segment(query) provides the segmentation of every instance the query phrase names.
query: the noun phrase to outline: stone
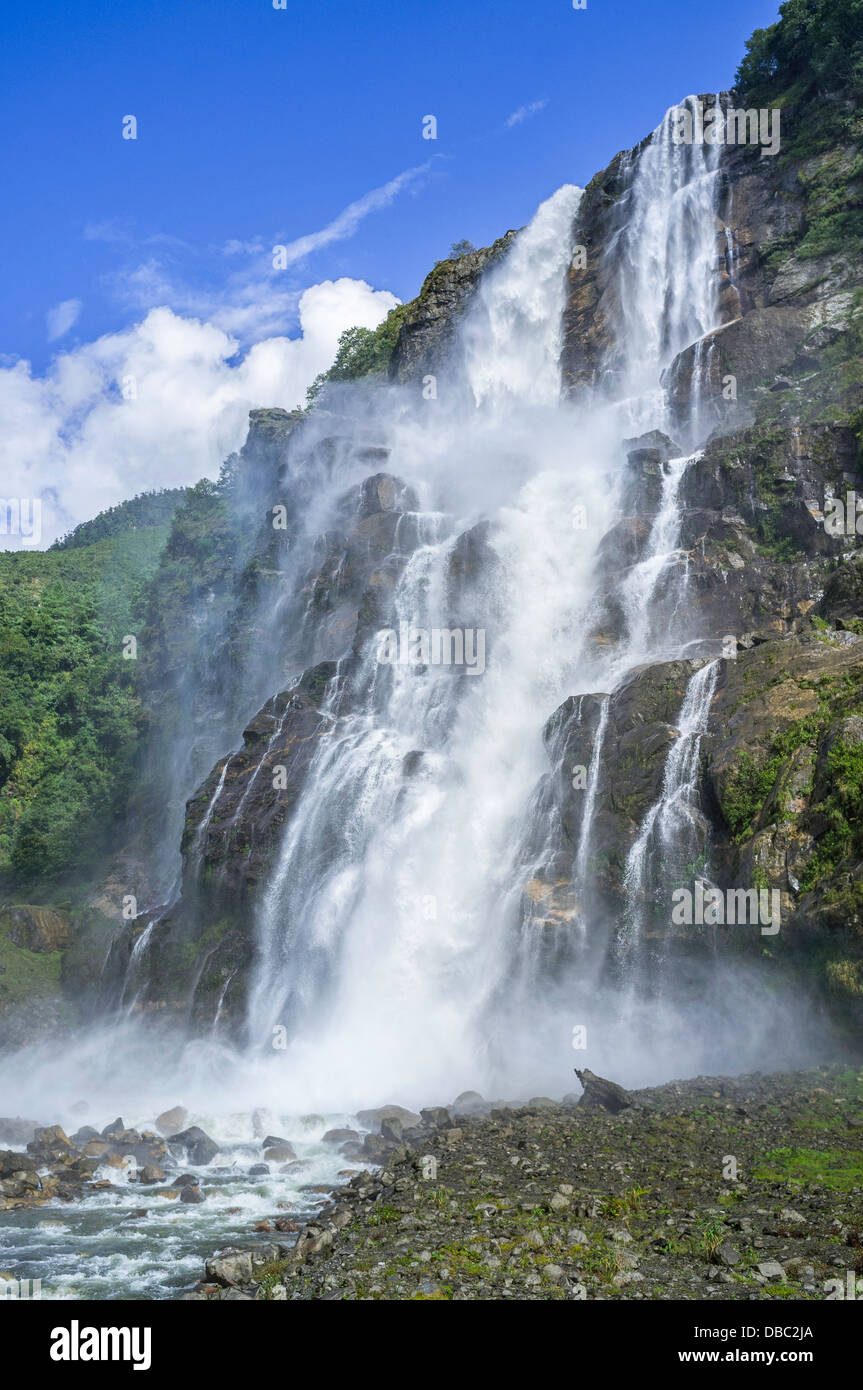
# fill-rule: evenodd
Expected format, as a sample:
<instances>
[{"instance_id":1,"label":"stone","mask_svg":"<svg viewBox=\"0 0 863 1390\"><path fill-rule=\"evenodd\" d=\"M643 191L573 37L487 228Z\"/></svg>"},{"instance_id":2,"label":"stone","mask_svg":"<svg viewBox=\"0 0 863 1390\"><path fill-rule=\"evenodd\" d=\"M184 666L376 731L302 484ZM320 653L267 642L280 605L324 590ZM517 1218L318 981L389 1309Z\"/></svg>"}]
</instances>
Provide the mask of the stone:
<instances>
[{"instance_id":1,"label":"stone","mask_svg":"<svg viewBox=\"0 0 863 1390\"><path fill-rule=\"evenodd\" d=\"M264 1149L275 1147L282 1147L293 1148L291 1141L284 1137L268 1134L261 1142L261 1147Z\"/></svg>"},{"instance_id":2,"label":"stone","mask_svg":"<svg viewBox=\"0 0 863 1390\"><path fill-rule=\"evenodd\" d=\"M457 1096L451 1107L452 1114L454 1118L464 1115L484 1115L490 1110L490 1106L477 1091L466 1091Z\"/></svg>"},{"instance_id":3,"label":"stone","mask_svg":"<svg viewBox=\"0 0 863 1390\"><path fill-rule=\"evenodd\" d=\"M73 1146L70 1140L61 1126L55 1125L36 1129L33 1138L27 1145L28 1152L36 1152L51 1149L60 1149L71 1150Z\"/></svg>"},{"instance_id":4,"label":"stone","mask_svg":"<svg viewBox=\"0 0 863 1390\"><path fill-rule=\"evenodd\" d=\"M91 1126L85 1125L78 1129L71 1137L71 1142L78 1147L83 1147L91 1141L98 1141L101 1137L100 1132Z\"/></svg>"},{"instance_id":5,"label":"stone","mask_svg":"<svg viewBox=\"0 0 863 1390\"><path fill-rule=\"evenodd\" d=\"M227 1286L251 1283L253 1275L252 1255L250 1251L240 1251L232 1250L207 1261L205 1267L208 1278L223 1286Z\"/></svg>"},{"instance_id":6,"label":"stone","mask_svg":"<svg viewBox=\"0 0 863 1390\"><path fill-rule=\"evenodd\" d=\"M249 1176L255 1177L269 1175L271 1170L268 1164L264 1163L260 1163L258 1164L253 1164L249 1169Z\"/></svg>"},{"instance_id":7,"label":"stone","mask_svg":"<svg viewBox=\"0 0 863 1390\"><path fill-rule=\"evenodd\" d=\"M785 1279L785 1271L782 1265L775 1261L764 1261L757 1264L757 1271L767 1282L779 1282Z\"/></svg>"},{"instance_id":8,"label":"stone","mask_svg":"<svg viewBox=\"0 0 863 1390\"><path fill-rule=\"evenodd\" d=\"M176 1135L184 1126L188 1116L187 1110L182 1106L178 1105L161 1113L155 1120L155 1126L157 1130L163 1137L167 1138L172 1135Z\"/></svg>"},{"instance_id":9,"label":"stone","mask_svg":"<svg viewBox=\"0 0 863 1390\"><path fill-rule=\"evenodd\" d=\"M728 1241L724 1241L715 1252L714 1259L716 1263L728 1267L732 1267L739 1263L741 1257L733 1245Z\"/></svg>"},{"instance_id":10,"label":"stone","mask_svg":"<svg viewBox=\"0 0 863 1390\"><path fill-rule=\"evenodd\" d=\"M614 1115L633 1104L629 1094L618 1084L598 1076L588 1069L581 1071L576 1068L575 1072L584 1089L581 1104L590 1109L603 1109Z\"/></svg>"},{"instance_id":11,"label":"stone","mask_svg":"<svg viewBox=\"0 0 863 1390\"><path fill-rule=\"evenodd\" d=\"M138 1177L139 1183L149 1185L161 1181L165 1178L165 1172L159 1167L155 1165L146 1165L140 1171Z\"/></svg>"},{"instance_id":12,"label":"stone","mask_svg":"<svg viewBox=\"0 0 863 1390\"><path fill-rule=\"evenodd\" d=\"M90 1140L84 1148L83 1152L86 1157L100 1158L110 1152L110 1146L106 1141L100 1140Z\"/></svg>"},{"instance_id":13,"label":"stone","mask_svg":"<svg viewBox=\"0 0 863 1390\"><path fill-rule=\"evenodd\" d=\"M360 1138L358 1131L350 1128L335 1128L328 1131L323 1135L322 1142L329 1143L337 1143L353 1141L358 1141Z\"/></svg>"},{"instance_id":14,"label":"stone","mask_svg":"<svg viewBox=\"0 0 863 1390\"><path fill-rule=\"evenodd\" d=\"M185 1153L187 1157L187 1161L197 1166L204 1166L211 1162L219 1150L219 1146L197 1126L192 1127L172 1135L168 1138L168 1145L172 1153L179 1156Z\"/></svg>"},{"instance_id":15,"label":"stone","mask_svg":"<svg viewBox=\"0 0 863 1390\"><path fill-rule=\"evenodd\" d=\"M444 1107L427 1107L420 1111L421 1118L426 1125L436 1128L441 1128L449 1126L451 1122L450 1112Z\"/></svg>"},{"instance_id":16,"label":"stone","mask_svg":"<svg viewBox=\"0 0 863 1390\"><path fill-rule=\"evenodd\" d=\"M357 1113L357 1121L361 1128L379 1134L382 1121L386 1119L397 1119L403 1127L420 1124L420 1116L398 1105L386 1105L376 1109L364 1110Z\"/></svg>"},{"instance_id":17,"label":"stone","mask_svg":"<svg viewBox=\"0 0 863 1390\"><path fill-rule=\"evenodd\" d=\"M185 1186L181 1189L180 1196L180 1201L189 1204L198 1204L203 1203L205 1199L205 1195L199 1187Z\"/></svg>"},{"instance_id":18,"label":"stone","mask_svg":"<svg viewBox=\"0 0 863 1390\"><path fill-rule=\"evenodd\" d=\"M266 1149L263 1156L266 1162L284 1162L296 1159L295 1151L291 1145L286 1143L275 1145Z\"/></svg>"}]
</instances>

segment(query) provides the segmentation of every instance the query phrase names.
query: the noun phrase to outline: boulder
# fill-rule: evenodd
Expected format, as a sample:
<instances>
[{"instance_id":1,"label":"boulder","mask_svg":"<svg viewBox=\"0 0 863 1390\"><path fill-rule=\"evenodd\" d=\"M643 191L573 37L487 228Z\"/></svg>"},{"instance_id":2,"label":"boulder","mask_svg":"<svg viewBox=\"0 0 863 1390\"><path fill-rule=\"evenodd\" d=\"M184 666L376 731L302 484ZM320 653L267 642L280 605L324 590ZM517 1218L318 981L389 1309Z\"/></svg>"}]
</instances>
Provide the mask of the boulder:
<instances>
[{"instance_id":1,"label":"boulder","mask_svg":"<svg viewBox=\"0 0 863 1390\"><path fill-rule=\"evenodd\" d=\"M155 1127L162 1136L166 1138L180 1131L185 1123L188 1116L187 1110L182 1106L178 1105L160 1114L155 1121Z\"/></svg>"},{"instance_id":2,"label":"boulder","mask_svg":"<svg viewBox=\"0 0 863 1390\"><path fill-rule=\"evenodd\" d=\"M71 1142L77 1146L82 1147L92 1140L97 1140L101 1139L100 1132L91 1126L85 1125L77 1130L71 1137Z\"/></svg>"},{"instance_id":3,"label":"boulder","mask_svg":"<svg viewBox=\"0 0 863 1390\"><path fill-rule=\"evenodd\" d=\"M449 1111L444 1107L428 1107L421 1110L420 1114L423 1121L426 1125L436 1128L440 1128L445 1127L452 1123Z\"/></svg>"},{"instance_id":4,"label":"boulder","mask_svg":"<svg viewBox=\"0 0 863 1390\"><path fill-rule=\"evenodd\" d=\"M208 1278L225 1287L250 1283L253 1277L252 1252L231 1250L219 1256L212 1258L206 1262L206 1273Z\"/></svg>"},{"instance_id":5,"label":"boulder","mask_svg":"<svg viewBox=\"0 0 863 1390\"><path fill-rule=\"evenodd\" d=\"M266 1162L283 1162L296 1159L296 1155L292 1146L287 1143L281 1143L264 1150L264 1158Z\"/></svg>"},{"instance_id":6,"label":"boulder","mask_svg":"<svg viewBox=\"0 0 863 1390\"><path fill-rule=\"evenodd\" d=\"M596 1075L588 1069L581 1071L576 1068L575 1073L585 1090L580 1103L587 1109L603 1109L613 1114L631 1106L633 1102L627 1092L618 1084Z\"/></svg>"},{"instance_id":7,"label":"boulder","mask_svg":"<svg viewBox=\"0 0 863 1390\"><path fill-rule=\"evenodd\" d=\"M152 1184L163 1180L166 1176L164 1170L155 1165L147 1165L140 1170L138 1179L139 1183L146 1184Z\"/></svg>"},{"instance_id":8,"label":"boulder","mask_svg":"<svg viewBox=\"0 0 863 1390\"><path fill-rule=\"evenodd\" d=\"M47 1151L60 1150L72 1151L73 1145L60 1125L41 1128L37 1128L33 1138L27 1145L28 1151L38 1153Z\"/></svg>"},{"instance_id":9,"label":"boulder","mask_svg":"<svg viewBox=\"0 0 863 1390\"><path fill-rule=\"evenodd\" d=\"M398 1105L386 1105L375 1109L364 1110L357 1113L357 1120L361 1128L375 1132L380 1132L381 1125L384 1119L398 1119L403 1126L412 1126L420 1123L420 1116Z\"/></svg>"},{"instance_id":10,"label":"boulder","mask_svg":"<svg viewBox=\"0 0 863 1390\"><path fill-rule=\"evenodd\" d=\"M185 1154L188 1162L198 1166L203 1166L211 1162L219 1151L219 1147L200 1127L194 1126L170 1136L168 1140L168 1145L172 1153L178 1156Z\"/></svg>"}]
</instances>

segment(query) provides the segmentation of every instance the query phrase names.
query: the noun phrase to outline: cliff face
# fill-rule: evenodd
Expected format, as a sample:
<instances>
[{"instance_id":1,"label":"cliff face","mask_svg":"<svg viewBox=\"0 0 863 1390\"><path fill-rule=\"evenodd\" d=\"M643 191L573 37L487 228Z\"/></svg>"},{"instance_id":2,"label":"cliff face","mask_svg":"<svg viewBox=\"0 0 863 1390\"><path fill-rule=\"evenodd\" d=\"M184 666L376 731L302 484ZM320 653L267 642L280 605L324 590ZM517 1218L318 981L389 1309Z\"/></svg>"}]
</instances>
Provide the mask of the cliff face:
<instances>
[{"instance_id":1,"label":"cliff face","mask_svg":"<svg viewBox=\"0 0 863 1390\"><path fill-rule=\"evenodd\" d=\"M862 200L859 140L850 117L824 148L808 148L798 128L775 159L737 145L722 150L715 250L722 325L671 361L664 381L682 420L697 389L713 435L682 476L680 552L666 584L684 580L685 603L676 616L690 639L722 657L696 772L705 819L699 833L719 885L747 882L779 891L786 928L769 948L781 969L798 970L834 1000L858 1012L863 1002L863 573L853 535L834 536L823 527L825 497L863 489L860 434L863 427L863 250L844 219ZM248 442L217 484L194 488L179 508L151 592L138 684L149 728L125 851L65 936L40 949L62 957L66 994L100 1007L122 999L203 1022L241 1020L255 951L254 917L317 754L340 719L370 697L360 651L364 637L393 622L397 579L422 539L415 495L395 473L374 431L325 404L308 416L276 410L252 411ZM574 875L585 804L570 769L591 766L602 736L588 867L592 893L612 921L625 911L627 859L661 787L695 663L677 659L639 668L614 691L571 697L542 722L550 769L538 793L547 851L543 870L524 884L524 918L550 941L564 940L587 907ZM599 386L618 321L620 230L632 174L632 152L618 155L585 191L573 235L587 259L568 271L562 369L569 397ZM681 446L657 433L625 444L624 510L599 547L604 598L590 637L596 646L614 646L624 620L620 585L644 553L668 468ZM387 376L414 385L443 364L481 276L508 248L513 232L489 248L438 264L413 302L402 308ZM450 621L493 622L494 554L481 523L455 545L446 599ZM327 531L316 530L318 492L337 464L355 477ZM182 892L145 869L180 841L183 853ZM117 905L129 891L139 898L140 916L125 921ZM761 953L762 942L728 933L729 949ZM147 930L146 968L134 966L133 949ZM404 762L406 787L422 763L419 749ZM707 949L689 934L679 950Z\"/></svg>"}]
</instances>

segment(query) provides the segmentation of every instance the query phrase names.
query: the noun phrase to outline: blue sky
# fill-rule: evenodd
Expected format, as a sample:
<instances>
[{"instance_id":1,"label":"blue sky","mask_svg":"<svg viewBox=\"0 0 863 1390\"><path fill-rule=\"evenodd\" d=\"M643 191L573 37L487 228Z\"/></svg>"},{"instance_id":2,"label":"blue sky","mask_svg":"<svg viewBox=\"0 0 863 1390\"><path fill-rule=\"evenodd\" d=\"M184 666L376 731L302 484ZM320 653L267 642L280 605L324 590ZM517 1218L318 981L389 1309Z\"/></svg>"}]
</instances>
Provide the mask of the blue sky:
<instances>
[{"instance_id":1,"label":"blue sky","mask_svg":"<svg viewBox=\"0 0 863 1390\"><path fill-rule=\"evenodd\" d=\"M683 0L589 0L581 11L568 0L287 0L284 11L268 0L36 0L26 5L7 2L0 23L0 116L5 134L4 213L0 230L0 367L29 361L28 381L67 375L108 371L105 335L128 333L158 307L210 326L232 340L220 361L235 366L253 343L298 331L299 293L322 282L355 280L404 300L415 294L430 266L463 236L480 246L528 220L538 204L563 182L584 183L618 151L642 138L681 95L730 85L750 31L775 20L779 0L725 0L718 6ZM86 402L77 398L51 425L66 445ZM287 270L272 272L272 246L300 240ZM349 292L346 306L330 305L329 329L356 307ZM364 301L369 322L380 318L391 300ZM137 140L122 140L123 116L137 117ZM422 118L436 116L438 139L422 139ZM251 392L268 386L272 372L245 382ZM121 469L106 490L124 485ZM62 467L56 449L48 469Z\"/></svg>"}]
</instances>

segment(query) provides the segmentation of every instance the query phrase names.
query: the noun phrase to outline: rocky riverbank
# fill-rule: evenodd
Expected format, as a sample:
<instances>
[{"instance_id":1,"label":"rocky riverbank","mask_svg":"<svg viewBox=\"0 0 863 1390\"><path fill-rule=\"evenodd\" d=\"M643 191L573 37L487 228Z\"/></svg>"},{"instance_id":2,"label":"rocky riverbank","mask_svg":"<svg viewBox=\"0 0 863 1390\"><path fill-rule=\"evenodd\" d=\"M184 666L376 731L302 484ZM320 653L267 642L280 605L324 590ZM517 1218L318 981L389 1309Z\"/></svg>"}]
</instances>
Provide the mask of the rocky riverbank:
<instances>
[{"instance_id":1,"label":"rocky riverbank","mask_svg":"<svg viewBox=\"0 0 863 1390\"><path fill-rule=\"evenodd\" d=\"M538 1097L523 1105L491 1105L475 1094L462 1095L452 1107L424 1109L417 1117L391 1106L365 1116L374 1128L362 1145L377 1165L355 1173L290 1246L276 1241L250 1249L227 1248L206 1262L206 1276L185 1299L244 1300L729 1299L821 1299L846 1297L863 1271L863 1068L833 1066L805 1072L696 1079L633 1092L597 1089L585 1074L586 1093L559 1101Z\"/></svg>"}]
</instances>

